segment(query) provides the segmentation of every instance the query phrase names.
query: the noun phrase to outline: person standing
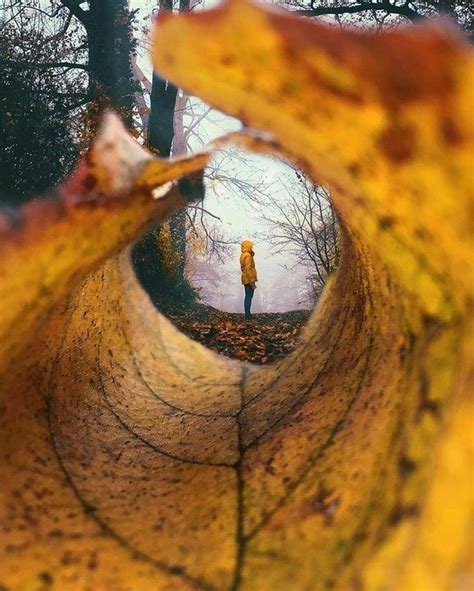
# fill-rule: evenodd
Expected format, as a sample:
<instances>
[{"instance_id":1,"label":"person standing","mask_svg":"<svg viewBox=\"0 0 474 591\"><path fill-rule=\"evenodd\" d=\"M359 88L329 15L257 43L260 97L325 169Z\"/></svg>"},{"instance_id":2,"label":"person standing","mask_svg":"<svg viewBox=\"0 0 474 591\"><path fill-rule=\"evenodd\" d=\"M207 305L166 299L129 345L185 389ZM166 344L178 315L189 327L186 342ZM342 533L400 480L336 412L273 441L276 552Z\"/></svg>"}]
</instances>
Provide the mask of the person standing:
<instances>
[{"instance_id":1,"label":"person standing","mask_svg":"<svg viewBox=\"0 0 474 591\"><path fill-rule=\"evenodd\" d=\"M244 240L241 244L240 267L241 265L241 281L244 286L245 293L244 304L245 319L251 319L251 304L255 289L256 289L257 275L254 259L253 243L249 240Z\"/></svg>"}]
</instances>

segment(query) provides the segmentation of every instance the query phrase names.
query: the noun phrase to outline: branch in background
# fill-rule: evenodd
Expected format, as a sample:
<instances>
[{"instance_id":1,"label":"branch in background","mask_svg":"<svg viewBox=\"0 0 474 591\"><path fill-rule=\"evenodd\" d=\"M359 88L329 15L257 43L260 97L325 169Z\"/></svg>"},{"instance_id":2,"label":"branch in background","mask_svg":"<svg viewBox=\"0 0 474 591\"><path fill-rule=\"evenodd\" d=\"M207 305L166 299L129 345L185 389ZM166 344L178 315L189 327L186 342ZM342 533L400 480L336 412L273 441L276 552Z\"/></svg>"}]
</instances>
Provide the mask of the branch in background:
<instances>
[{"instance_id":1,"label":"branch in background","mask_svg":"<svg viewBox=\"0 0 474 591\"><path fill-rule=\"evenodd\" d=\"M23 9L20 9L17 13L12 15L9 19L5 21L1 21L1 24L2 26L0 30L1 30L7 27L8 24L13 21L22 13Z\"/></svg>"},{"instance_id":2,"label":"branch in background","mask_svg":"<svg viewBox=\"0 0 474 591\"><path fill-rule=\"evenodd\" d=\"M188 102L188 95L180 91L177 95L175 104L174 119L173 125L174 129L174 133L172 145L172 152L173 156L182 155L186 154L188 149L186 138L184 132L184 115L186 110L186 106Z\"/></svg>"},{"instance_id":3,"label":"branch in background","mask_svg":"<svg viewBox=\"0 0 474 591\"><path fill-rule=\"evenodd\" d=\"M151 93L152 86L137 63L136 56L132 54L131 61L132 71L134 78L140 85L140 90L135 93L134 95L138 110L144 136L146 135L149 123L150 110L146 102L142 87L149 93Z\"/></svg>"},{"instance_id":4,"label":"branch in background","mask_svg":"<svg viewBox=\"0 0 474 591\"><path fill-rule=\"evenodd\" d=\"M213 218L219 221L222 221L222 219L208 210L199 205L192 204L187 207L190 209L192 209L203 212Z\"/></svg>"},{"instance_id":5,"label":"branch in background","mask_svg":"<svg viewBox=\"0 0 474 591\"><path fill-rule=\"evenodd\" d=\"M55 40L65 35L68 30L70 25L72 21L73 14L70 10L68 14L62 29L55 34L47 41ZM56 14L58 14L60 10L60 9L64 7L62 6L57 9Z\"/></svg>"},{"instance_id":6,"label":"branch in background","mask_svg":"<svg viewBox=\"0 0 474 591\"><path fill-rule=\"evenodd\" d=\"M150 95L152 90L152 85L139 66L135 55L132 55L131 60L132 70L136 81L140 83Z\"/></svg>"},{"instance_id":7,"label":"branch in background","mask_svg":"<svg viewBox=\"0 0 474 591\"><path fill-rule=\"evenodd\" d=\"M87 12L83 10L80 6L80 2L76 2L76 0L60 0L60 1L64 7L68 8L71 13L84 25L88 25L90 20Z\"/></svg>"},{"instance_id":8,"label":"branch in background","mask_svg":"<svg viewBox=\"0 0 474 591\"><path fill-rule=\"evenodd\" d=\"M81 69L86 71L90 68L87 64L83 64L70 62L44 62L38 63L17 61L5 59L6 64L21 68L28 69L46 69L53 68L76 69Z\"/></svg>"},{"instance_id":9,"label":"branch in background","mask_svg":"<svg viewBox=\"0 0 474 591\"><path fill-rule=\"evenodd\" d=\"M372 11L383 11L387 13L400 15L405 17L412 21L424 18L421 14L416 11L406 4L399 6L384 2L378 3L363 2L352 6L323 6L306 8L291 10L291 12L300 16L309 17L313 17L329 15L339 15L360 13Z\"/></svg>"},{"instance_id":10,"label":"branch in background","mask_svg":"<svg viewBox=\"0 0 474 591\"><path fill-rule=\"evenodd\" d=\"M207 109L196 119L193 122L190 126L186 128L185 136L188 137L189 135L213 109L210 107Z\"/></svg>"}]
</instances>

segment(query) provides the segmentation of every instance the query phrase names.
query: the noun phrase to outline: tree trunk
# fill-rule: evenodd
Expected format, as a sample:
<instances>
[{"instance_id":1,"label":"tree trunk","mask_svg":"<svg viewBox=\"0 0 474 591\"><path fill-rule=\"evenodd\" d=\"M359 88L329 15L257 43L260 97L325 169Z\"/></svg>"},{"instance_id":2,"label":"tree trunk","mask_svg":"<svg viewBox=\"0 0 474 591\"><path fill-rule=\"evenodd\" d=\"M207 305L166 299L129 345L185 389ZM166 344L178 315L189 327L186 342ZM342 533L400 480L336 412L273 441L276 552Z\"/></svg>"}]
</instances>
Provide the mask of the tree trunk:
<instances>
[{"instance_id":1,"label":"tree trunk","mask_svg":"<svg viewBox=\"0 0 474 591\"><path fill-rule=\"evenodd\" d=\"M134 80L137 86L135 93L135 101L141 122L141 131L145 137L148 129L150 110L145 98L145 93L151 94L151 83L150 83L137 63L136 56L132 54L131 63ZM143 90L141 89L143 84Z\"/></svg>"},{"instance_id":2,"label":"tree trunk","mask_svg":"<svg viewBox=\"0 0 474 591\"><path fill-rule=\"evenodd\" d=\"M175 262L176 272L184 282L184 277L186 261L186 240L187 218L186 209L181 209L174 214L170 221L170 235L172 246L176 255ZM188 96L182 93L176 97L175 106L175 111L173 119L173 124L174 134L172 144L173 157L187 154L187 145L184 133L184 124L183 120L184 110L188 101Z\"/></svg>"},{"instance_id":3,"label":"tree trunk","mask_svg":"<svg viewBox=\"0 0 474 591\"><path fill-rule=\"evenodd\" d=\"M177 93L177 87L160 78L154 71L151 97L150 102L150 114L148 126L148 133L147 144L148 148L163 157L169 157L171 153L171 149L174 133L173 124L174 120L175 104Z\"/></svg>"},{"instance_id":4,"label":"tree trunk","mask_svg":"<svg viewBox=\"0 0 474 591\"><path fill-rule=\"evenodd\" d=\"M129 9L127 0L89 0L90 7L86 26L89 52L89 92L95 99L92 103L91 111L92 127L94 128L103 112L109 109L115 110L121 117L126 126L131 130L134 126L133 115L135 103L134 99L135 87L131 65L131 56L133 49L133 42L131 32L131 26L132 16Z\"/></svg>"},{"instance_id":5,"label":"tree trunk","mask_svg":"<svg viewBox=\"0 0 474 591\"><path fill-rule=\"evenodd\" d=\"M186 210L182 209L174 214L165 227L159 225L134 246L132 257L137 275L152 299L158 305L172 294L173 300L186 302L193 295L184 275L186 259ZM154 71L150 104L150 112L148 124L147 148L162 157L169 157L173 149L173 156L186 153L186 143L183 130L183 114L181 109L176 113L177 99L183 108L187 99L183 101L178 95L178 88L162 78ZM164 0L159 11L172 11L172 1ZM189 10L189 0L180 0L180 11Z\"/></svg>"}]
</instances>

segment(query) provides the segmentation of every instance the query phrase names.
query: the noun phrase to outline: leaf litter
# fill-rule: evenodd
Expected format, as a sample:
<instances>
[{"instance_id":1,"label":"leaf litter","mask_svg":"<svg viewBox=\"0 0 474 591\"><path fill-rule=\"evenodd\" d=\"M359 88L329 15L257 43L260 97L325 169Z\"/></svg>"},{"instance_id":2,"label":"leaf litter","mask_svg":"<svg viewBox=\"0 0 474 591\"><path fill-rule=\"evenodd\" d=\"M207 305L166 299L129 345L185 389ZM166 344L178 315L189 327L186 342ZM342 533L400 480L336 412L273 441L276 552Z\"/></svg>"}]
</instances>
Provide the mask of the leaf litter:
<instances>
[{"instance_id":1,"label":"leaf litter","mask_svg":"<svg viewBox=\"0 0 474 591\"><path fill-rule=\"evenodd\" d=\"M178 306L162 309L163 313L185 334L194 340L200 342L206 347L225 356L248 362L260 364L267 364L285 356L295 349L300 339L301 332L311 313L309 310L297 310L280 313L259 313L253 314L251 320L246 320L243 314L223 312L209 306L200 304L188 307L182 307Z\"/></svg>"}]
</instances>

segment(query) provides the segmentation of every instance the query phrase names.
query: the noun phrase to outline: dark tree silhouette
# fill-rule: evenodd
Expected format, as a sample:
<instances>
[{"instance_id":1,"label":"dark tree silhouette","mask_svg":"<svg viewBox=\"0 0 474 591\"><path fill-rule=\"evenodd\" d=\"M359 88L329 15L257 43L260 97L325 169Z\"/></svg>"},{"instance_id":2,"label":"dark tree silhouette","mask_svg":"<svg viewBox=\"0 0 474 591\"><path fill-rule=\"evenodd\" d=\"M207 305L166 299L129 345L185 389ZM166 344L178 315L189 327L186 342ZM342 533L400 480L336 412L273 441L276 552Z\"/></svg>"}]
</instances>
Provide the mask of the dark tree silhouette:
<instances>
[{"instance_id":1,"label":"dark tree silhouette","mask_svg":"<svg viewBox=\"0 0 474 591\"><path fill-rule=\"evenodd\" d=\"M418 20L427 19L441 15L446 15L453 19L472 38L474 17L474 9L471 0L334 0L284 0L282 4L299 15L305 17L331 17L341 24L374 25L380 26L391 25L397 22L413 22Z\"/></svg>"}]
</instances>

